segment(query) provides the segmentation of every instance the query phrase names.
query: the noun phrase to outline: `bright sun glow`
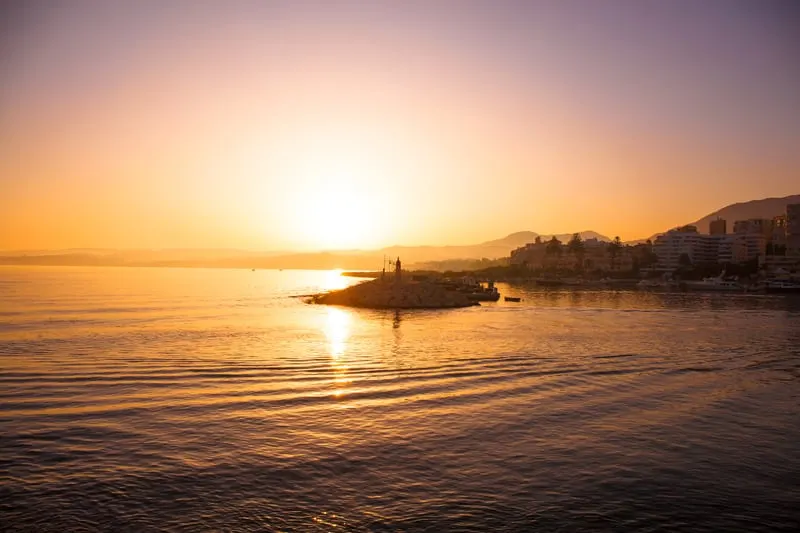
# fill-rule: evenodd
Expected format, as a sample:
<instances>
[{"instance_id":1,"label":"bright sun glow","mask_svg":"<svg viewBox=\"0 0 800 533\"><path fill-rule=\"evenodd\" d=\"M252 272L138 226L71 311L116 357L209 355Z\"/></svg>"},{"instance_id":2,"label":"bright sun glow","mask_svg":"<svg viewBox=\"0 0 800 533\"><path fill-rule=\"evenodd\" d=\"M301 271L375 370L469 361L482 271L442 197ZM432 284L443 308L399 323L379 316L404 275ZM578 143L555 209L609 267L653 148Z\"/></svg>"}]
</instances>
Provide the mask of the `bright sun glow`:
<instances>
[{"instance_id":1,"label":"bright sun glow","mask_svg":"<svg viewBox=\"0 0 800 533\"><path fill-rule=\"evenodd\" d=\"M286 200L282 219L286 222L282 232L294 242L308 248L325 249L364 249L378 246L387 239L388 220L385 206L391 201L390 186L397 181L392 176L392 170L396 165L383 144L365 133L357 134L351 131L339 130L287 140L280 148L281 158L272 168L266 169L266 173L280 176L280 193Z\"/></svg>"},{"instance_id":2,"label":"bright sun glow","mask_svg":"<svg viewBox=\"0 0 800 533\"><path fill-rule=\"evenodd\" d=\"M327 291L328 290L337 290L345 288L348 284L348 279L342 276L342 269L335 269L327 272L325 276L324 282L322 284L322 288Z\"/></svg>"},{"instance_id":3,"label":"bright sun glow","mask_svg":"<svg viewBox=\"0 0 800 533\"><path fill-rule=\"evenodd\" d=\"M305 240L326 249L342 249L372 246L380 237L376 210L369 195L345 184L339 184L333 180L311 193L305 204L301 217L295 221Z\"/></svg>"}]
</instances>

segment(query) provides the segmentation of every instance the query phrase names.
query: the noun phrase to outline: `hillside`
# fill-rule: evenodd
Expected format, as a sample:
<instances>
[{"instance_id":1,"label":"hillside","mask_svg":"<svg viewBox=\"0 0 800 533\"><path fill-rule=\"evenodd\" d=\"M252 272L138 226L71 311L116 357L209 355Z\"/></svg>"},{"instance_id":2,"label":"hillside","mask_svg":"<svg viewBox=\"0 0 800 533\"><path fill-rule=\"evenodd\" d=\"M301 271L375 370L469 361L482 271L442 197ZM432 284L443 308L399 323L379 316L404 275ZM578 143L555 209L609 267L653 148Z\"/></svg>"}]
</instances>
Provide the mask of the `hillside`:
<instances>
[{"instance_id":1,"label":"hillside","mask_svg":"<svg viewBox=\"0 0 800 533\"><path fill-rule=\"evenodd\" d=\"M697 226L699 232L708 234L710 222L718 217L728 221L728 232L732 231L734 221L755 218L771 218L785 213L787 204L800 203L800 194L779 198L768 198L764 199L732 204L722 208L690 224Z\"/></svg>"},{"instance_id":2,"label":"hillside","mask_svg":"<svg viewBox=\"0 0 800 533\"><path fill-rule=\"evenodd\" d=\"M800 203L800 195L792 195L787 197L777 198L768 198L731 204L709 214L702 218L689 224L697 227L700 233L710 233L710 221L719 218L727 220L727 231L732 233L734 221L755 218L771 218L785 213L786 205ZM642 240L627 241L626 244L638 244L646 241ZM652 235L649 239L654 240L664 232Z\"/></svg>"}]
</instances>

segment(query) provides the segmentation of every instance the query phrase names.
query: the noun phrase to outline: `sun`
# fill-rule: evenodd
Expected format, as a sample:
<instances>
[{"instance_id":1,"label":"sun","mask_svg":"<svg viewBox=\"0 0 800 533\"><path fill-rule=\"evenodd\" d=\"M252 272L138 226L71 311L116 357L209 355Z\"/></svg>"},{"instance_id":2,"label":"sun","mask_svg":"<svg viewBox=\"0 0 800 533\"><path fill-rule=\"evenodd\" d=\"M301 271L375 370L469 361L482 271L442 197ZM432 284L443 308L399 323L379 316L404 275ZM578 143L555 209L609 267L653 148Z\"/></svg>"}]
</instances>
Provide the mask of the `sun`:
<instances>
[{"instance_id":1,"label":"sun","mask_svg":"<svg viewBox=\"0 0 800 533\"><path fill-rule=\"evenodd\" d=\"M317 181L317 185L305 193L301 208L295 213L293 224L299 234L299 239L311 246L327 250L362 249L377 246L380 242L385 225L381 207L382 203L378 197L345 177L339 176L332 177Z\"/></svg>"},{"instance_id":2,"label":"sun","mask_svg":"<svg viewBox=\"0 0 800 533\"><path fill-rule=\"evenodd\" d=\"M318 192L309 203L309 210L305 213L307 220L305 229L306 237L326 249L343 249L364 247L374 244L377 237L375 229L378 225L376 219L377 214L368 195L356 190L333 185Z\"/></svg>"},{"instance_id":3,"label":"sun","mask_svg":"<svg viewBox=\"0 0 800 533\"><path fill-rule=\"evenodd\" d=\"M274 181L262 180L270 186L263 189L264 194L281 199L276 211L264 214L265 223L279 220L279 226L271 229L278 232L298 250L325 250L374 249L385 245L396 225L391 213L397 202L397 190L404 190L396 169L400 167L392 153L391 144L380 140L380 135L341 128L334 131L312 131L307 135L286 140L279 151L280 157L272 158L263 175L274 176Z\"/></svg>"}]
</instances>

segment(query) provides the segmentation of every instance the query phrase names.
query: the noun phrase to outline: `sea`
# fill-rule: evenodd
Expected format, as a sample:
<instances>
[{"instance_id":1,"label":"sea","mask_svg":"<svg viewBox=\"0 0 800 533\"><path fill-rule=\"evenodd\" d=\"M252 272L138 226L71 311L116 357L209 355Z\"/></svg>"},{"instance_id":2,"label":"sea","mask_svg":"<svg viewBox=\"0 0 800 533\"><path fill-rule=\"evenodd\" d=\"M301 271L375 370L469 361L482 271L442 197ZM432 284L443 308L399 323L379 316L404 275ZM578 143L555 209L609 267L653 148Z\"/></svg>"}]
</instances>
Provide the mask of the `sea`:
<instances>
[{"instance_id":1,"label":"sea","mask_svg":"<svg viewBox=\"0 0 800 533\"><path fill-rule=\"evenodd\" d=\"M381 311L312 305L299 296L360 282L334 271L81 267L0 267L0 531L18 532L295 531L301 532L654 531L793 531L800 523L800 298L774 295L541 289L525 285L498 285L502 294L522 297L519 303L501 301L459 310Z\"/></svg>"}]
</instances>

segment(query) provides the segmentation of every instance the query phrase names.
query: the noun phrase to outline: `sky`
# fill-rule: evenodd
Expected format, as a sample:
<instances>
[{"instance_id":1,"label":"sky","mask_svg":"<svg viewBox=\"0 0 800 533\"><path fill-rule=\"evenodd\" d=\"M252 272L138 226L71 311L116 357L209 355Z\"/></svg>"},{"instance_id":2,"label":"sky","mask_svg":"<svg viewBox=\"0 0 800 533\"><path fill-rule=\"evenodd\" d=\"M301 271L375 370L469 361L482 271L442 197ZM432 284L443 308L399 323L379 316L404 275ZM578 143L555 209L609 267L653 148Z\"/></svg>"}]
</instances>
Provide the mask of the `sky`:
<instances>
[{"instance_id":1,"label":"sky","mask_svg":"<svg viewBox=\"0 0 800 533\"><path fill-rule=\"evenodd\" d=\"M255 250L300 250L374 248L396 244L472 244L526 229L548 234L591 230L625 239L639 239L696 219L733 202L800 193L800 5L794 1L751 0L305 1L75 0L68 2L5 0L0 10L0 249L91 248L241 248Z\"/></svg>"}]
</instances>

